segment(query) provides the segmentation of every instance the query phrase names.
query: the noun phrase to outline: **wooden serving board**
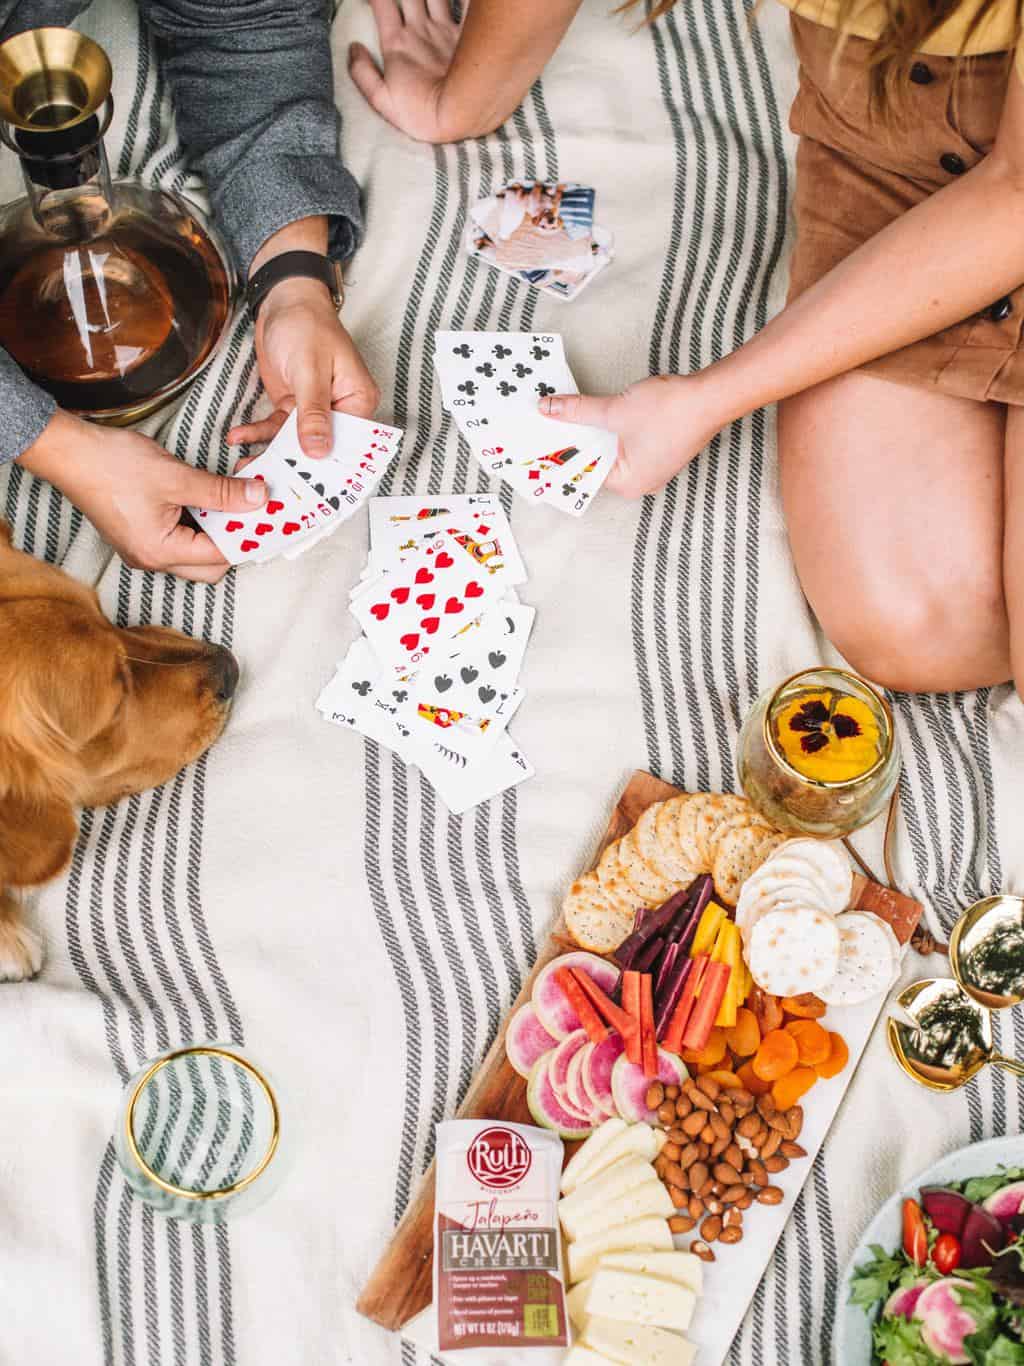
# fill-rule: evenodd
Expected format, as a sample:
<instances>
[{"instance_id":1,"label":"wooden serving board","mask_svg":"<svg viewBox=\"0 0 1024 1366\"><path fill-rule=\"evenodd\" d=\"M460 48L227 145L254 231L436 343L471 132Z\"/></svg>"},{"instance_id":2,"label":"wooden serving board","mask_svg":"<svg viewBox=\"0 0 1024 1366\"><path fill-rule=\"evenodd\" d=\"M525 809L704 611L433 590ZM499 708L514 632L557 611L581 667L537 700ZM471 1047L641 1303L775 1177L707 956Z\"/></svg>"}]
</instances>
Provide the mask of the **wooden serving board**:
<instances>
[{"instance_id":1,"label":"wooden serving board","mask_svg":"<svg viewBox=\"0 0 1024 1366\"><path fill-rule=\"evenodd\" d=\"M431 1303L432 1296L435 1171L432 1163L357 1302L358 1313L395 1332ZM534 980L543 967L554 958L577 947L570 938L560 913L538 954L537 961L497 1035L457 1114L457 1118L494 1119L533 1124L526 1101L527 1083L507 1061L504 1044L507 1023L517 1007L529 1000ZM595 856L594 864L608 844L626 834L650 805L679 794L676 788L643 771L635 771L620 798ZM922 912L920 904L857 873L854 882L853 906L875 911L891 923L902 943L908 942Z\"/></svg>"}]
</instances>

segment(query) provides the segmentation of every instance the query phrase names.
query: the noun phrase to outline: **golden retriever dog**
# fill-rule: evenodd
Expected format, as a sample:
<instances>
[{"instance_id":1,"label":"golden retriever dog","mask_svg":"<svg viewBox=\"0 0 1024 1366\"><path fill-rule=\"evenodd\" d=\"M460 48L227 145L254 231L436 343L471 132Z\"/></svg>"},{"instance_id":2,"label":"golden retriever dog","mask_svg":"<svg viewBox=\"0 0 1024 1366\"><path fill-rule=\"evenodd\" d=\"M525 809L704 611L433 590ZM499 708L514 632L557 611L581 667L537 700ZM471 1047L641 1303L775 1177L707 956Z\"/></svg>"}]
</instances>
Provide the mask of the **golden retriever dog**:
<instances>
[{"instance_id":1,"label":"golden retriever dog","mask_svg":"<svg viewBox=\"0 0 1024 1366\"><path fill-rule=\"evenodd\" d=\"M76 807L104 805L164 783L217 740L225 724L239 671L231 652L161 627L115 628L104 616L95 593L54 567L13 549L9 529L0 521L0 981L17 981L36 974L43 960L40 939L25 924L13 889L35 887L57 876L69 862L77 835Z\"/></svg>"}]
</instances>

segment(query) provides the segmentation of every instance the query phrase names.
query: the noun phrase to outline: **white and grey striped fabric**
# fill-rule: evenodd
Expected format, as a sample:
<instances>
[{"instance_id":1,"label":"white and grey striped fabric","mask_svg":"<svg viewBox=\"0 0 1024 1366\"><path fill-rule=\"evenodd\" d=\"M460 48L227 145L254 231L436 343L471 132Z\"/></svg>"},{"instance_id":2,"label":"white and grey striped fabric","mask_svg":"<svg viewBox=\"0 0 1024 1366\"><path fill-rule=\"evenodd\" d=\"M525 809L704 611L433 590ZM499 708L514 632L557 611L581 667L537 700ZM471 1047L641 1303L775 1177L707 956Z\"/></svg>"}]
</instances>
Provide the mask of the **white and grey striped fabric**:
<instances>
[{"instance_id":1,"label":"white and grey striped fabric","mask_svg":"<svg viewBox=\"0 0 1024 1366\"><path fill-rule=\"evenodd\" d=\"M244 677L229 731L212 753L162 790L86 816L70 874L34 900L50 956L40 981L0 991L0 1210L1 1362L63 1363L426 1366L425 1359L354 1315L354 1299L430 1156L434 1123L455 1108L528 967L566 883L588 859L621 784L636 765L692 788L731 789L738 724L759 689L823 654L789 562L776 492L773 419L760 413L731 428L662 495L631 506L604 495L579 523L513 501L508 506L532 577L525 593L539 610L515 735L538 768L535 780L460 818L451 818L419 776L370 742L322 725L311 704L356 631L345 601L367 551L363 519L298 561L244 570L211 590L125 570L65 502L15 468L0 476L0 507L23 546L96 583L114 619L170 623L233 647ZM336 21L337 85L349 162L367 190L368 242L354 264L346 313L385 392L381 413L408 430L386 493L475 489L483 480L440 405L429 361L436 327L560 329L582 388L608 391L651 371L694 369L748 336L783 300L792 145L784 129L795 77L782 13L769 6L751 29L741 0L684 0L673 16L632 37L603 0L587 2L561 51L515 117L494 136L443 150L410 145L364 112L344 73L347 42L371 37L368 6L349 0ZM1020 1129L1021 1092L994 1072L967 1093L940 1101L910 1090L875 1037L736 1341L731 1362L811 1366L828 1361L840 1266L872 1209L894 1185L941 1152L986 1134ZM190 1037L240 1042L281 1081L291 1171L272 1202L226 1230L164 1222L130 1197L109 1142L122 1084L145 1058ZM896 702L905 750L899 871L943 927L977 894L1021 880L1016 834L1024 721L1016 696L1007 690ZM619 247L616 262L578 302L560 307L466 259L460 248L468 207L503 179L533 174L592 183ZM113 164L166 185L190 185L163 87L132 10L111 4L86 15L86 26L114 52L119 110ZM250 334L241 322L216 363L159 435L178 454L227 469L223 432L258 404ZM1004 1024L1004 1043L1024 1053L1022 1025Z\"/></svg>"}]
</instances>

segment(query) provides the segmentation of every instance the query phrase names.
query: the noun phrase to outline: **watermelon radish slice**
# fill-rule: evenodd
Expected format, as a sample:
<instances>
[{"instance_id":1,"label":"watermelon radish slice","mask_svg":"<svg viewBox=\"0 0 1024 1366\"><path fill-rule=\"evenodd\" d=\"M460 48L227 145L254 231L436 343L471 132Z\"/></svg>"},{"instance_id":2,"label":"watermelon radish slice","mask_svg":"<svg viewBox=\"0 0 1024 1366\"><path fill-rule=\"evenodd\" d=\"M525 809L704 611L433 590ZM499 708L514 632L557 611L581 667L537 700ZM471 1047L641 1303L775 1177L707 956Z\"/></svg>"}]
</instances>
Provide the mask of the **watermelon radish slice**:
<instances>
[{"instance_id":1,"label":"watermelon radish slice","mask_svg":"<svg viewBox=\"0 0 1024 1366\"><path fill-rule=\"evenodd\" d=\"M605 1115L612 1116L618 1113L612 1093L611 1082L612 1070L617 1059L623 1054L625 1046L621 1036L613 1032L599 1044L593 1045L593 1051L584 1058L582 1065L582 1084L587 1095Z\"/></svg>"},{"instance_id":2,"label":"watermelon radish slice","mask_svg":"<svg viewBox=\"0 0 1024 1366\"><path fill-rule=\"evenodd\" d=\"M641 1122L652 1124L657 1120L656 1112L649 1110L646 1104L646 1094L654 1079L647 1078L641 1067L632 1063L623 1055L617 1059L612 1069L611 1084L612 1093L619 1115L628 1122ZM659 1068L657 1078L664 1083L680 1085L689 1075L686 1066L677 1056L659 1048L658 1053Z\"/></svg>"},{"instance_id":3,"label":"watermelon radish slice","mask_svg":"<svg viewBox=\"0 0 1024 1366\"><path fill-rule=\"evenodd\" d=\"M588 1043L585 1031L579 1030L574 1032L558 1044L553 1051L548 1066L550 1084L558 1101L570 1114L574 1114L582 1119L589 1120L591 1113L589 1104L582 1107L576 1106L570 1097L567 1078L570 1064L573 1058Z\"/></svg>"},{"instance_id":4,"label":"watermelon radish slice","mask_svg":"<svg viewBox=\"0 0 1024 1366\"><path fill-rule=\"evenodd\" d=\"M1004 1186L995 1192L983 1202L983 1208L1002 1222L1007 1222L1024 1209L1024 1182L1019 1181Z\"/></svg>"},{"instance_id":5,"label":"watermelon radish slice","mask_svg":"<svg viewBox=\"0 0 1024 1366\"><path fill-rule=\"evenodd\" d=\"M548 1066L554 1051L542 1056L534 1066L527 1088L527 1102L532 1117L540 1125L554 1131L567 1140L588 1138L594 1127L589 1120L582 1120L569 1113L559 1102L550 1083Z\"/></svg>"},{"instance_id":6,"label":"watermelon radish slice","mask_svg":"<svg viewBox=\"0 0 1024 1366\"><path fill-rule=\"evenodd\" d=\"M922 1293L917 1302L914 1315L921 1323L921 1336L927 1347L943 1361L963 1366L971 1360L964 1348L965 1337L977 1332L979 1327L972 1314L961 1306L956 1292L958 1287L973 1289L971 1283L959 1278L947 1278L932 1283Z\"/></svg>"},{"instance_id":7,"label":"watermelon radish slice","mask_svg":"<svg viewBox=\"0 0 1024 1366\"><path fill-rule=\"evenodd\" d=\"M888 1299L883 1309L883 1317L894 1318L899 1317L910 1319L914 1317L917 1304L926 1286L926 1281L909 1286L898 1288Z\"/></svg>"},{"instance_id":8,"label":"watermelon radish slice","mask_svg":"<svg viewBox=\"0 0 1024 1366\"><path fill-rule=\"evenodd\" d=\"M505 1046L509 1061L518 1074L528 1079L538 1058L555 1047L558 1041L541 1025L531 1004L527 1002L516 1011L509 1022L506 1033Z\"/></svg>"},{"instance_id":9,"label":"watermelon radish slice","mask_svg":"<svg viewBox=\"0 0 1024 1366\"><path fill-rule=\"evenodd\" d=\"M581 1027L579 1016L557 981L555 974L561 968L570 967L584 970L607 995L614 991L619 979L619 968L606 960L587 952L573 952L554 959L537 975L532 992L532 1002L538 1019L547 1032L557 1039L563 1039Z\"/></svg>"},{"instance_id":10,"label":"watermelon radish slice","mask_svg":"<svg viewBox=\"0 0 1024 1366\"><path fill-rule=\"evenodd\" d=\"M573 1109L588 1115L593 1122L599 1122L608 1117L594 1102L587 1093L582 1083L582 1067L589 1050L593 1049L594 1045L588 1041L584 1046L576 1051L571 1057L567 1071L566 1087L568 1099Z\"/></svg>"}]
</instances>

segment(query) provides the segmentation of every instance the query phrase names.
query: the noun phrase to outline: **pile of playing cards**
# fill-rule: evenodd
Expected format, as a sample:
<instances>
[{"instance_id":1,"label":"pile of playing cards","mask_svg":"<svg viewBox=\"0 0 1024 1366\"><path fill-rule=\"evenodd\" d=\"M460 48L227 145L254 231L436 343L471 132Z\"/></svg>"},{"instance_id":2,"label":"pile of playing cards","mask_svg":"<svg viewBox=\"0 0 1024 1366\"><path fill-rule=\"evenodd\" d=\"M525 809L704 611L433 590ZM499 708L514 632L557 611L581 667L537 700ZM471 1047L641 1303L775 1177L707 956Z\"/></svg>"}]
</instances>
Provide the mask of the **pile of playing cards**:
<instances>
[{"instance_id":1,"label":"pile of playing cards","mask_svg":"<svg viewBox=\"0 0 1024 1366\"><path fill-rule=\"evenodd\" d=\"M527 576L507 519L494 494L378 498L370 501L370 556L364 576L350 595L350 609L366 633L356 640L316 704L325 719L378 740L421 769L451 811L457 814L532 776L535 771L507 733L508 722L524 698L518 679L535 611L519 602L514 590Z\"/></svg>"},{"instance_id":2,"label":"pile of playing cards","mask_svg":"<svg viewBox=\"0 0 1024 1366\"><path fill-rule=\"evenodd\" d=\"M613 258L613 236L608 230L594 224L595 190L573 183L512 181L474 206L466 238L466 252L564 302L575 298Z\"/></svg>"},{"instance_id":3,"label":"pile of playing cards","mask_svg":"<svg viewBox=\"0 0 1024 1366\"><path fill-rule=\"evenodd\" d=\"M399 429L337 412L332 414L334 440L331 454L321 459L308 458L299 445L296 413L292 413L263 453L244 467L244 477L266 482L267 500L257 511L228 513L208 510L189 509L199 528L209 535L229 563L266 562L283 555L292 559L338 529L367 499L398 450L403 432Z\"/></svg>"},{"instance_id":4,"label":"pile of playing cards","mask_svg":"<svg viewBox=\"0 0 1024 1366\"><path fill-rule=\"evenodd\" d=\"M607 430L554 420L538 412L539 399L552 394L574 394L579 392L566 360L561 336L556 334L438 331L435 337L434 365L440 380L443 402L484 470L506 481L525 498L550 504L576 517L582 514L608 475L617 454L618 438Z\"/></svg>"}]
</instances>

